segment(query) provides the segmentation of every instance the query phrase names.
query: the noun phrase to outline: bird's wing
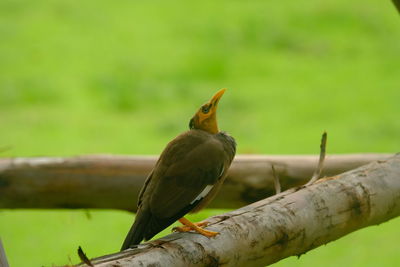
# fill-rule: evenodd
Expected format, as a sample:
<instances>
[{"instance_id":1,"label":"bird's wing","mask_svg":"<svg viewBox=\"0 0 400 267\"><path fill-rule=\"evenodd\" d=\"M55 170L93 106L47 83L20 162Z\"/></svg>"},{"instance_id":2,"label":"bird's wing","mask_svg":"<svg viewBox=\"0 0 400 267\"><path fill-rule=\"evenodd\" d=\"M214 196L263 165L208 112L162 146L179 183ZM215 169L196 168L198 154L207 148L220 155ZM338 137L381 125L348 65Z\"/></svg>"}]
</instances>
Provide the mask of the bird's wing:
<instances>
[{"instance_id":1,"label":"bird's wing","mask_svg":"<svg viewBox=\"0 0 400 267\"><path fill-rule=\"evenodd\" d=\"M159 218L173 218L182 216L195 207L198 203L212 188L217 181L224 167L224 152L222 144L214 139L210 138L197 143L193 147L193 143L187 145L181 141L176 144L170 143L167 147L153 172L152 180L158 179L151 193L149 205L152 214Z\"/></svg>"},{"instance_id":2,"label":"bird's wing","mask_svg":"<svg viewBox=\"0 0 400 267\"><path fill-rule=\"evenodd\" d=\"M144 194L147 189L147 187L149 184L151 180L153 173L153 169L147 177L144 184L139 193L137 205L138 209L141 206L143 197Z\"/></svg>"}]
</instances>

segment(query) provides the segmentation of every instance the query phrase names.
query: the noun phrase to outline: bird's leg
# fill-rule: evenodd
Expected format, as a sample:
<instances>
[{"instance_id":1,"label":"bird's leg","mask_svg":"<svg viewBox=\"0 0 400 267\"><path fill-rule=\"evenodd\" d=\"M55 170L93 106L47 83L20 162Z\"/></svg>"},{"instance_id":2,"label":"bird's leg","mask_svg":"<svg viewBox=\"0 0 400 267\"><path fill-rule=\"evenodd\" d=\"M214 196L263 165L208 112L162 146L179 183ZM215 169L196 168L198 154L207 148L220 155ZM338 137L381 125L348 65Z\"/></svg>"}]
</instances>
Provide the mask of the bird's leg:
<instances>
[{"instance_id":1,"label":"bird's leg","mask_svg":"<svg viewBox=\"0 0 400 267\"><path fill-rule=\"evenodd\" d=\"M206 221L201 222L197 223L193 223L187 219L183 217L178 221L184 225L181 227L175 227L174 226L173 231L178 232L187 232L193 230L209 238L215 236L220 233L217 232L206 230L202 228L208 225L208 222Z\"/></svg>"}]
</instances>

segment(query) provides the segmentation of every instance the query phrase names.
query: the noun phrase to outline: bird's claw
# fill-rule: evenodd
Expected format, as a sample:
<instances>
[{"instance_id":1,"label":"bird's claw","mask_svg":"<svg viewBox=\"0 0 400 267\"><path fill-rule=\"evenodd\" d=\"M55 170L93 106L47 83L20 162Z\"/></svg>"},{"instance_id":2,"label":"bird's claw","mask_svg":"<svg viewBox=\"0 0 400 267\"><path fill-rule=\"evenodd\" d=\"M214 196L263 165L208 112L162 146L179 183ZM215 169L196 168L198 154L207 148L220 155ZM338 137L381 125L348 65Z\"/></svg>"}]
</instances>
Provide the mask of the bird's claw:
<instances>
[{"instance_id":1,"label":"bird's claw","mask_svg":"<svg viewBox=\"0 0 400 267\"><path fill-rule=\"evenodd\" d=\"M209 237L213 237L219 234L220 233L204 229L201 227L205 227L210 223L206 221L202 221L204 222L194 223L194 227L184 225L180 227L175 227L171 230L174 232L186 232L193 231L197 232L202 235L211 238Z\"/></svg>"}]
</instances>

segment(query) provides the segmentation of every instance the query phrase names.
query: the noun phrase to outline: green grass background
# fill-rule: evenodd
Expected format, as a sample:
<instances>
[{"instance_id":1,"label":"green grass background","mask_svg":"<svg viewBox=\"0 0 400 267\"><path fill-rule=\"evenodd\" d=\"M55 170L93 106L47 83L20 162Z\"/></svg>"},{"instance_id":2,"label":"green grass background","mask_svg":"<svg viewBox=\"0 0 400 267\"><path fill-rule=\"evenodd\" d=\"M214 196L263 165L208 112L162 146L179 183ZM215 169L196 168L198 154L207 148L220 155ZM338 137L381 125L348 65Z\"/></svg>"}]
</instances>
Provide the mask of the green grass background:
<instances>
[{"instance_id":1,"label":"green grass background","mask_svg":"<svg viewBox=\"0 0 400 267\"><path fill-rule=\"evenodd\" d=\"M1 0L0 8L0 147L7 148L0 156L67 156L98 153L127 154L159 154L167 142L186 129L190 118L199 106L219 88L228 87L219 109L219 126L237 138L239 153L297 154L317 153L321 132L326 129L329 134L328 153L383 152L398 152L400 145L400 19L390 1L359 0L295 1L203 1L196 3L180 1L83 1L79 2L47 0L34 1L20 0ZM57 211L2 210L0 214L0 232L11 266L49 266L78 262L76 248L81 244L90 257L117 251L134 217L129 213L117 211L90 211L90 220L85 211ZM400 259L397 242L400 232L400 219L362 230L306 254L299 259L293 257L280 262L275 266L339 266L400 266ZM195 216L195 220L223 212L216 210L207 210Z\"/></svg>"}]
</instances>

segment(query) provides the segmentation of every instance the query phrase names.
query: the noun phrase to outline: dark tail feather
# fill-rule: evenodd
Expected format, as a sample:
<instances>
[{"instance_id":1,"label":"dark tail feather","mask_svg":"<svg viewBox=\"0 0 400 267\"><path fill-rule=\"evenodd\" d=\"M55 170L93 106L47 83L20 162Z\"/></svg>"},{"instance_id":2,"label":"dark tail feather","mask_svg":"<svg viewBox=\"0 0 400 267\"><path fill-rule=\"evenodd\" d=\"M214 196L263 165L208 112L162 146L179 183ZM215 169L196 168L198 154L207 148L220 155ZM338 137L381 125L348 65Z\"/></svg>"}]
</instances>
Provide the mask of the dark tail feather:
<instances>
[{"instance_id":1,"label":"dark tail feather","mask_svg":"<svg viewBox=\"0 0 400 267\"><path fill-rule=\"evenodd\" d=\"M188 210L184 210L178 214L173 217L167 218L162 219L155 216L147 209L142 208L137 214L135 221L128 233L122 246L121 251L129 248L140 243L143 239L145 240L149 240L162 230L166 228L178 219L188 212Z\"/></svg>"},{"instance_id":2,"label":"dark tail feather","mask_svg":"<svg viewBox=\"0 0 400 267\"><path fill-rule=\"evenodd\" d=\"M128 233L121 248L121 251L138 244L144 239L145 235L145 229L151 217L151 216L150 212L143 210L141 212L137 213L135 221Z\"/></svg>"}]
</instances>

